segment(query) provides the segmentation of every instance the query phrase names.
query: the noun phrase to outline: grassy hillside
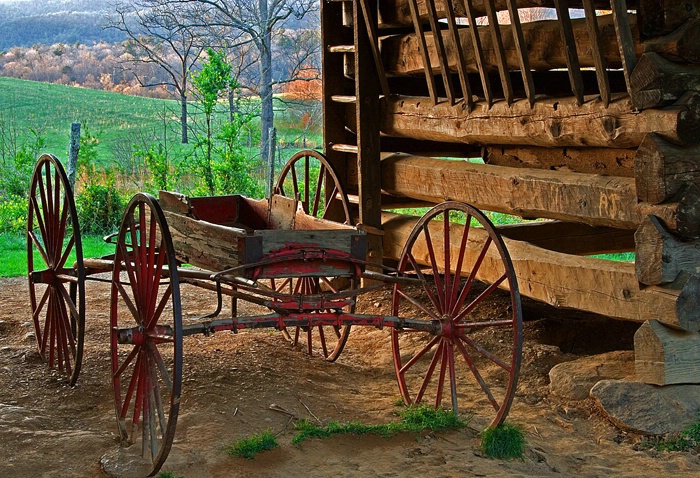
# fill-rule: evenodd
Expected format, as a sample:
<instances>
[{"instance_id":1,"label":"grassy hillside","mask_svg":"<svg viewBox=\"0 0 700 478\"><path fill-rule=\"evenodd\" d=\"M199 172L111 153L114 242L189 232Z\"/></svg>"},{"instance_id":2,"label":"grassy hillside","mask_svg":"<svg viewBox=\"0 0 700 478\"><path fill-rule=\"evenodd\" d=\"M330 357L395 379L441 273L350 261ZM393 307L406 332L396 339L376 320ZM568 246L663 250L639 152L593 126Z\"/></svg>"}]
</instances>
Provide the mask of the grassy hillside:
<instances>
[{"instance_id":1,"label":"grassy hillside","mask_svg":"<svg viewBox=\"0 0 700 478\"><path fill-rule=\"evenodd\" d=\"M150 132L155 128L160 132L163 127L160 117L165 113L171 121L177 117L170 111L177 111L179 106L177 102L130 96L81 88L0 77L0 101L3 106L0 118L25 133L31 128L37 129L40 135L47 139L46 151L56 154L60 158L66 158L69 144L70 126L72 122L81 122L89 128L92 134L100 138L101 145L98 149L98 156L100 160L108 162L114 159L115 152L125 145L130 145L141 135Z\"/></svg>"},{"instance_id":2,"label":"grassy hillside","mask_svg":"<svg viewBox=\"0 0 700 478\"><path fill-rule=\"evenodd\" d=\"M0 121L12 126L25 136L32 127L48 142L44 152L50 152L62 159L67 156L71 123L77 121L88 127L91 133L99 138L98 161L104 164L129 161L127 154L133 144L143 142L143 138L151 138L149 142L155 143L152 137L163 138L164 133L173 154L183 156L191 150L191 146L180 145L180 104L176 101L137 97L96 90L0 77ZM308 107L294 107L275 101L275 122L279 130L277 136L281 147L302 148L303 131L300 126L305 110L319 107L313 104ZM307 147L314 148L321 143L320 124L316 124L307 135ZM251 155L255 156L257 148L255 141L256 134L252 134ZM246 108L256 108L256 99L247 103ZM190 114L195 115L196 107L193 103L190 107ZM225 105L221 105L220 118L224 117ZM281 153L283 161L292 153ZM259 121L252 126L259 129Z\"/></svg>"}]
</instances>

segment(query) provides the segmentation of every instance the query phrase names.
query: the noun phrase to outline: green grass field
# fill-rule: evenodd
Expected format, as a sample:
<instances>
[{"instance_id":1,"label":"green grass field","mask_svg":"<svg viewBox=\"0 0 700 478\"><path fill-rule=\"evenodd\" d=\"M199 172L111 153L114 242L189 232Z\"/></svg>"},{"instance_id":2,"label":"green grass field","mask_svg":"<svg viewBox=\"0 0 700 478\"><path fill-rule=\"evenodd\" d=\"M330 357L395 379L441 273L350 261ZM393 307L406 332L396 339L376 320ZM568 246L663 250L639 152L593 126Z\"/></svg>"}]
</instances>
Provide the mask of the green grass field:
<instances>
[{"instance_id":1,"label":"green grass field","mask_svg":"<svg viewBox=\"0 0 700 478\"><path fill-rule=\"evenodd\" d=\"M164 129L167 133L167 141L174 155L185 155L191 147L181 144L179 119L180 105L178 101L147 98L75 87L0 77L0 121L15 128L21 136L35 128L47 143L42 152L52 153L62 160L67 157L71 123L79 122L88 127L91 134L97 136L100 142L97 149L98 161L102 164L111 165L114 161L126 159L120 157L132 144L149 135L162 138ZM299 118L300 113L287 108L281 101L275 100L276 124L278 128L278 141L285 146L300 147L304 134ZM307 147L314 148L321 144L320 124L307 133ZM247 108L256 108L258 100L250 100ZM197 108L192 103L189 113L194 114ZM220 115L225 115L225 105L222 105ZM255 121L252 126L259 129L259 121ZM253 144L250 153L257 150L258 146ZM292 155L285 152L283 160Z\"/></svg>"}]
</instances>

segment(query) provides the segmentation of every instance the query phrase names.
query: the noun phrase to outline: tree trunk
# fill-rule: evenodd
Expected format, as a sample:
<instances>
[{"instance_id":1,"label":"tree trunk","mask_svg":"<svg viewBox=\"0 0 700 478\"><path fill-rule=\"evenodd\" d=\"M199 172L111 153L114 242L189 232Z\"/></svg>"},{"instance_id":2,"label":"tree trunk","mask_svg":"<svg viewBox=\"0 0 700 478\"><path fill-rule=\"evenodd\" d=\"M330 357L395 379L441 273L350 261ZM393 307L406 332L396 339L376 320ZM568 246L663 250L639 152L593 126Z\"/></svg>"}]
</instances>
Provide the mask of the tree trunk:
<instances>
[{"instance_id":1,"label":"tree trunk","mask_svg":"<svg viewBox=\"0 0 700 478\"><path fill-rule=\"evenodd\" d=\"M181 116L182 138L182 144L187 144L188 142L187 114L187 98L186 93L180 93L181 109Z\"/></svg>"},{"instance_id":2,"label":"tree trunk","mask_svg":"<svg viewBox=\"0 0 700 478\"><path fill-rule=\"evenodd\" d=\"M266 165L270 157L270 146L269 131L274 125L274 119L272 89L272 83L271 26L268 25L268 9L267 0L259 0L260 18L260 24L262 27L262 35L261 42L259 46L260 50L261 86L260 85L261 108L261 163Z\"/></svg>"}]
</instances>

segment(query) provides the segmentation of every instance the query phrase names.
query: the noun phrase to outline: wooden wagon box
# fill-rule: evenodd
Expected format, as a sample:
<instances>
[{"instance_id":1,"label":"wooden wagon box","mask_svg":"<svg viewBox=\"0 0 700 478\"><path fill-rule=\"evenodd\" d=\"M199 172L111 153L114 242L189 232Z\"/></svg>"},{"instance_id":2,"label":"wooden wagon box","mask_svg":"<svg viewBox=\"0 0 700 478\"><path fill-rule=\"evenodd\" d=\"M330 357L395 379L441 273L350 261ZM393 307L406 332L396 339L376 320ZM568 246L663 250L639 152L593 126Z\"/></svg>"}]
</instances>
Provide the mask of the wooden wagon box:
<instances>
[{"instance_id":1,"label":"wooden wagon box","mask_svg":"<svg viewBox=\"0 0 700 478\"><path fill-rule=\"evenodd\" d=\"M350 277L358 273L348 260L364 261L366 253L366 233L353 227L313 217L305 213L297 200L279 196L268 199L257 200L238 195L210 197L190 197L177 193L160 191L159 202L164 211L178 260L208 270L221 271L245 265L261 264L256 273L256 278L273 277L345 276ZM289 261L283 262L274 260L283 255L288 258L298 257L295 267L291 267ZM253 270L243 268L240 274L249 276Z\"/></svg>"}]
</instances>

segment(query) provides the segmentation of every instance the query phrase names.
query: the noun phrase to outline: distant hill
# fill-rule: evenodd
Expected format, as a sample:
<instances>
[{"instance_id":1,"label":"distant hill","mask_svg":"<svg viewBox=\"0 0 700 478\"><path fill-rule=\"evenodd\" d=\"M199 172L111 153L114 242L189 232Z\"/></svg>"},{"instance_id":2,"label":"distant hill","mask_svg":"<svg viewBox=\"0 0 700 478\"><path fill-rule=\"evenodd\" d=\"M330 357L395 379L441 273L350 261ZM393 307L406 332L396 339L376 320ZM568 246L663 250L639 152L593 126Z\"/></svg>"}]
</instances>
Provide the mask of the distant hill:
<instances>
[{"instance_id":1,"label":"distant hill","mask_svg":"<svg viewBox=\"0 0 700 478\"><path fill-rule=\"evenodd\" d=\"M0 50L6 50L14 46L28 47L38 43L50 45L56 43L75 43L92 44L100 41L117 42L125 39L121 33L115 30L102 28L106 20L106 14L111 11L110 0L46 0L42 1L20 0L0 0Z\"/></svg>"}]
</instances>

